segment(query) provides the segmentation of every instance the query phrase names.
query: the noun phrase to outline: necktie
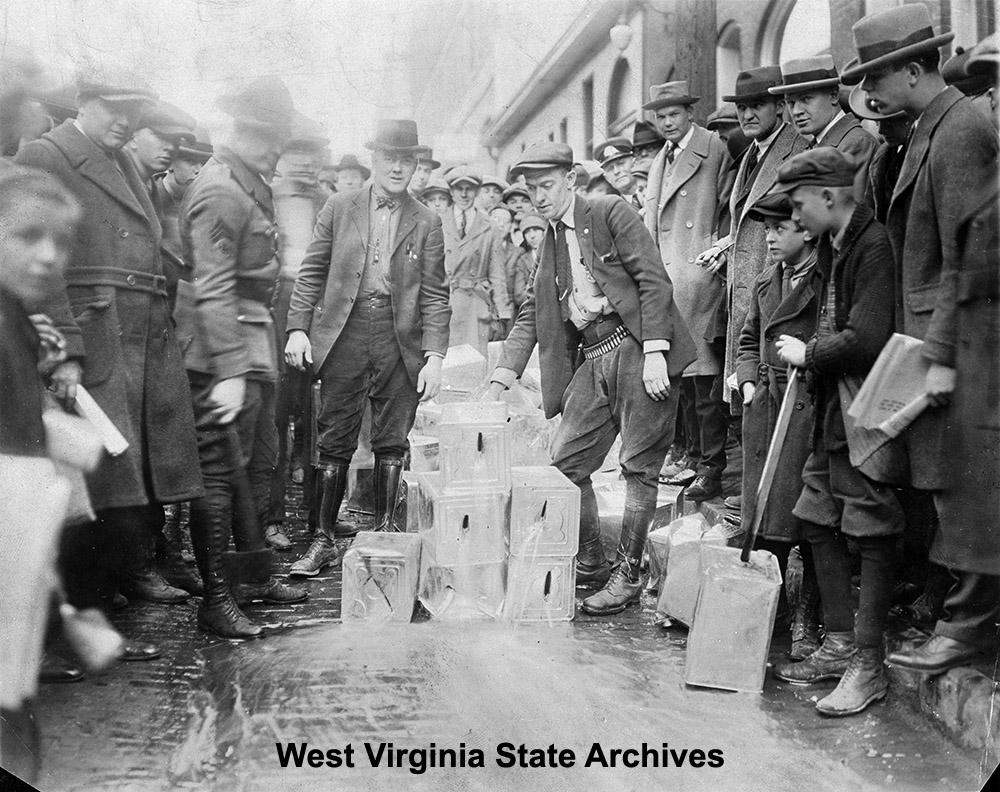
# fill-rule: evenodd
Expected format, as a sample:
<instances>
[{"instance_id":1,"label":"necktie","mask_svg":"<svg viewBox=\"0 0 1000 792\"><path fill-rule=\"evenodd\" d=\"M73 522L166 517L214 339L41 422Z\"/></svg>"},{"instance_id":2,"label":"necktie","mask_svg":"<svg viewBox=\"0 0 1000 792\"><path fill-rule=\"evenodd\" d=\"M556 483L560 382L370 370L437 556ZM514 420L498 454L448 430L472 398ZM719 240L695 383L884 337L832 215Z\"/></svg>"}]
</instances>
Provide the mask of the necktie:
<instances>
[{"instance_id":1,"label":"necktie","mask_svg":"<svg viewBox=\"0 0 1000 792\"><path fill-rule=\"evenodd\" d=\"M675 148L673 144L668 144L666 152L666 158L669 164L673 164L675 157Z\"/></svg>"},{"instance_id":2,"label":"necktie","mask_svg":"<svg viewBox=\"0 0 1000 792\"><path fill-rule=\"evenodd\" d=\"M747 180L749 179L758 164L759 154L759 150L757 144L752 142L747 153L747 164L745 172Z\"/></svg>"},{"instance_id":3,"label":"necktie","mask_svg":"<svg viewBox=\"0 0 1000 792\"><path fill-rule=\"evenodd\" d=\"M396 207L396 199L383 196L376 196L376 208L379 209L386 207L391 211Z\"/></svg>"},{"instance_id":4,"label":"necktie","mask_svg":"<svg viewBox=\"0 0 1000 792\"><path fill-rule=\"evenodd\" d=\"M555 263L557 295L559 300L562 320L569 321L569 296L572 289L572 276L568 246L565 235L566 231L566 226L561 220L556 223L555 234Z\"/></svg>"},{"instance_id":5,"label":"necktie","mask_svg":"<svg viewBox=\"0 0 1000 792\"><path fill-rule=\"evenodd\" d=\"M460 223L459 230L460 238L465 238L467 230L467 218L465 210L460 210Z\"/></svg>"},{"instance_id":6,"label":"necktie","mask_svg":"<svg viewBox=\"0 0 1000 792\"><path fill-rule=\"evenodd\" d=\"M783 273L781 289L781 294L783 300L790 294L793 289L792 281L794 269L790 266L786 265L783 268Z\"/></svg>"}]
</instances>

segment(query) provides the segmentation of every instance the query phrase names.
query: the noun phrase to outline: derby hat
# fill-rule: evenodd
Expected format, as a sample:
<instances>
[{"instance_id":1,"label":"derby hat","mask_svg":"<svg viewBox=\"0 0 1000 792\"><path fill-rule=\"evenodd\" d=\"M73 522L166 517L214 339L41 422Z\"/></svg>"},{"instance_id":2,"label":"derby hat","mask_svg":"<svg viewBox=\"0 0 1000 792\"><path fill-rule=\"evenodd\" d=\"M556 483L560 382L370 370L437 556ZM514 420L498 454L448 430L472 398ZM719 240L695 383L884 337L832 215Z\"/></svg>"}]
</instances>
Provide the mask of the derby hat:
<instances>
[{"instance_id":1,"label":"derby hat","mask_svg":"<svg viewBox=\"0 0 1000 792\"><path fill-rule=\"evenodd\" d=\"M920 3L911 3L888 9L863 17L851 27L858 63L841 74L842 80L847 84L854 84L871 72L884 70L890 66L937 49L954 39L954 33L950 32L935 36L927 7Z\"/></svg>"},{"instance_id":2,"label":"derby hat","mask_svg":"<svg viewBox=\"0 0 1000 792\"><path fill-rule=\"evenodd\" d=\"M687 81L674 81L649 87L650 101L641 107L645 110L656 110L667 106L686 105L691 105L699 101L700 97L690 95Z\"/></svg>"},{"instance_id":3,"label":"derby hat","mask_svg":"<svg viewBox=\"0 0 1000 792\"><path fill-rule=\"evenodd\" d=\"M419 145L416 121L408 119L380 119L377 123L375 136L364 144L370 150L384 150L413 153L418 156L426 148Z\"/></svg>"},{"instance_id":4,"label":"derby hat","mask_svg":"<svg viewBox=\"0 0 1000 792\"><path fill-rule=\"evenodd\" d=\"M639 147L650 145L658 145L662 146L664 139L658 134L653 126L643 121L637 121L634 126L632 138L632 146L633 150Z\"/></svg>"},{"instance_id":5,"label":"derby hat","mask_svg":"<svg viewBox=\"0 0 1000 792\"><path fill-rule=\"evenodd\" d=\"M291 95L286 85L279 78L267 76L254 79L242 90L236 93L220 96L216 101L216 106L239 123L255 127L278 130L290 135L296 116Z\"/></svg>"},{"instance_id":6,"label":"derby hat","mask_svg":"<svg viewBox=\"0 0 1000 792\"><path fill-rule=\"evenodd\" d=\"M748 217L756 222L761 222L766 218L791 219L793 211L793 206L789 197L783 192L769 192L755 203L748 212Z\"/></svg>"},{"instance_id":7,"label":"derby hat","mask_svg":"<svg viewBox=\"0 0 1000 792\"><path fill-rule=\"evenodd\" d=\"M788 193L801 186L840 187L853 187L856 168L855 163L841 152L833 147L825 146L804 151L792 157L780 166L777 173L777 181L770 194Z\"/></svg>"},{"instance_id":8,"label":"derby hat","mask_svg":"<svg viewBox=\"0 0 1000 792\"><path fill-rule=\"evenodd\" d=\"M904 111L899 111L888 115L880 113L868 99L860 84L853 86L849 96L849 101L850 111L857 117L861 119L880 121L905 116Z\"/></svg>"},{"instance_id":9,"label":"derby hat","mask_svg":"<svg viewBox=\"0 0 1000 792\"><path fill-rule=\"evenodd\" d=\"M720 128L725 128L739 126L739 121L735 105L728 102L723 104L716 110L709 115L705 125L708 130L716 130Z\"/></svg>"},{"instance_id":10,"label":"derby hat","mask_svg":"<svg viewBox=\"0 0 1000 792\"><path fill-rule=\"evenodd\" d=\"M94 97L111 102L155 102L159 97L146 82L130 69L111 58L89 63L78 70L75 77L78 96L82 98Z\"/></svg>"},{"instance_id":11,"label":"derby hat","mask_svg":"<svg viewBox=\"0 0 1000 792\"><path fill-rule=\"evenodd\" d=\"M161 137L169 139L185 139L191 142L195 140L194 131L197 123L194 117L174 105L161 101L148 107L143 113L138 125L139 129L148 128Z\"/></svg>"},{"instance_id":12,"label":"derby hat","mask_svg":"<svg viewBox=\"0 0 1000 792\"><path fill-rule=\"evenodd\" d=\"M450 187L454 187L462 183L468 183L478 188L482 185L483 180L479 173L473 169L467 164L459 164L449 169L445 174L445 179Z\"/></svg>"},{"instance_id":13,"label":"derby hat","mask_svg":"<svg viewBox=\"0 0 1000 792\"><path fill-rule=\"evenodd\" d=\"M334 171L339 173L342 170L355 170L361 173L363 180L367 181L371 174L370 170L359 162L355 154L344 154L337 165L333 166Z\"/></svg>"},{"instance_id":14,"label":"derby hat","mask_svg":"<svg viewBox=\"0 0 1000 792\"><path fill-rule=\"evenodd\" d=\"M435 170L441 167L441 163L434 158L433 148L424 146L417 152L418 162L430 164L432 170Z\"/></svg>"},{"instance_id":15,"label":"derby hat","mask_svg":"<svg viewBox=\"0 0 1000 792\"><path fill-rule=\"evenodd\" d=\"M431 176L421 193L421 197L427 197L430 193L439 192L450 197L450 189L448 184L441 176Z\"/></svg>"},{"instance_id":16,"label":"derby hat","mask_svg":"<svg viewBox=\"0 0 1000 792\"><path fill-rule=\"evenodd\" d=\"M502 196L502 200L505 201L514 196L519 195L530 200L530 196L525 185L519 182L515 182L505 189Z\"/></svg>"},{"instance_id":17,"label":"derby hat","mask_svg":"<svg viewBox=\"0 0 1000 792\"><path fill-rule=\"evenodd\" d=\"M782 84L768 88L768 93L775 95L785 95L839 86L840 82L836 67L830 54L813 57L791 60L781 65Z\"/></svg>"},{"instance_id":18,"label":"derby hat","mask_svg":"<svg viewBox=\"0 0 1000 792\"><path fill-rule=\"evenodd\" d=\"M753 100L773 98L768 89L780 85L782 80L781 69L777 66L764 66L740 72L737 76L734 93L730 95L721 97L722 101L727 102L742 103Z\"/></svg>"},{"instance_id":19,"label":"derby hat","mask_svg":"<svg viewBox=\"0 0 1000 792\"><path fill-rule=\"evenodd\" d=\"M633 149L631 144L625 137L616 137L608 140L603 144L595 149L595 156L601 167L605 167L617 160L628 157L633 156Z\"/></svg>"},{"instance_id":20,"label":"derby hat","mask_svg":"<svg viewBox=\"0 0 1000 792\"><path fill-rule=\"evenodd\" d=\"M568 144L545 141L530 145L510 169L511 176L515 177L522 173L542 171L557 168L573 169L574 165L572 149Z\"/></svg>"},{"instance_id":21,"label":"derby hat","mask_svg":"<svg viewBox=\"0 0 1000 792\"><path fill-rule=\"evenodd\" d=\"M491 185L498 188L503 193L510 185L506 181L495 175L487 175L482 177L481 184L482 186Z\"/></svg>"}]
</instances>

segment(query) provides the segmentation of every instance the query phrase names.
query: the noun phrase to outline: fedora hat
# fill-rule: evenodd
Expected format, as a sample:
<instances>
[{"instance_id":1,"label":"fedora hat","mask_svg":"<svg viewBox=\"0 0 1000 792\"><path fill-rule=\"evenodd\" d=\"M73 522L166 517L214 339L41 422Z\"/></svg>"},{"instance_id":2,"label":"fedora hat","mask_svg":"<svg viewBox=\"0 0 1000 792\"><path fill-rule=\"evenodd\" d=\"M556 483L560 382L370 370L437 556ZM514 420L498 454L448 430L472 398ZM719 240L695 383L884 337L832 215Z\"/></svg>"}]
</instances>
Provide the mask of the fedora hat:
<instances>
[{"instance_id":1,"label":"fedora hat","mask_svg":"<svg viewBox=\"0 0 1000 792\"><path fill-rule=\"evenodd\" d=\"M967 66L967 71L971 74L984 72L995 76L1000 65L1000 34L993 33L980 42L970 50L970 56Z\"/></svg>"},{"instance_id":2,"label":"fedora hat","mask_svg":"<svg viewBox=\"0 0 1000 792\"><path fill-rule=\"evenodd\" d=\"M764 98L773 98L768 91L769 88L780 85L782 78L781 71L778 66L764 66L740 72L737 76L734 93L730 95L721 97L722 101L738 103Z\"/></svg>"},{"instance_id":3,"label":"fedora hat","mask_svg":"<svg viewBox=\"0 0 1000 792\"><path fill-rule=\"evenodd\" d=\"M768 93L775 95L783 95L839 86L840 80L832 58L829 54L813 57L790 60L781 65L782 83L768 89Z\"/></svg>"},{"instance_id":4,"label":"fedora hat","mask_svg":"<svg viewBox=\"0 0 1000 792\"><path fill-rule=\"evenodd\" d=\"M280 130L290 135L296 117L291 95L286 85L279 78L267 76L254 79L243 89L236 93L220 96L216 101L216 106L239 123L261 128Z\"/></svg>"},{"instance_id":5,"label":"fedora hat","mask_svg":"<svg viewBox=\"0 0 1000 792\"><path fill-rule=\"evenodd\" d=\"M371 174L370 170L359 162L355 154L344 154L337 165L333 166L334 171L339 173L342 170L356 170L361 173L363 180L367 181Z\"/></svg>"},{"instance_id":6,"label":"fedora hat","mask_svg":"<svg viewBox=\"0 0 1000 792\"><path fill-rule=\"evenodd\" d=\"M423 146L417 154L418 160L420 162L425 162L430 164L432 170L435 170L441 167L441 163L434 158L433 149L430 147Z\"/></svg>"},{"instance_id":7,"label":"fedora hat","mask_svg":"<svg viewBox=\"0 0 1000 792\"><path fill-rule=\"evenodd\" d=\"M649 145L657 145L662 146L664 139L658 134L653 126L643 121L637 121L634 126L632 138L632 144L633 150L636 148Z\"/></svg>"},{"instance_id":8,"label":"fedora hat","mask_svg":"<svg viewBox=\"0 0 1000 792\"><path fill-rule=\"evenodd\" d=\"M853 86L849 96L849 101L850 111L858 118L867 120L880 121L905 115L904 111L899 111L888 115L880 113L871 103L868 99L860 84Z\"/></svg>"},{"instance_id":9,"label":"fedora hat","mask_svg":"<svg viewBox=\"0 0 1000 792\"><path fill-rule=\"evenodd\" d=\"M993 86L993 76L987 71L979 70L973 71L968 67L975 48L965 49L961 47L955 47L955 54L944 63L941 68L941 74L945 82L956 87L968 96L975 96L984 93Z\"/></svg>"},{"instance_id":10,"label":"fedora hat","mask_svg":"<svg viewBox=\"0 0 1000 792\"><path fill-rule=\"evenodd\" d=\"M850 69L845 69L841 77L848 84L854 84L870 72L882 70L893 64L936 50L954 38L954 33L950 32L935 36L927 7L920 3L911 3L881 11L864 17L851 27L858 63Z\"/></svg>"},{"instance_id":11,"label":"fedora hat","mask_svg":"<svg viewBox=\"0 0 1000 792\"><path fill-rule=\"evenodd\" d=\"M644 110L654 110L669 106L682 105L691 105L699 101L700 97L690 96L687 81L674 81L649 87L650 101L642 106Z\"/></svg>"},{"instance_id":12,"label":"fedora hat","mask_svg":"<svg viewBox=\"0 0 1000 792\"><path fill-rule=\"evenodd\" d=\"M419 145L416 121L408 119L380 119L377 123L375 136L364 144L370 150L387 150L405 152L411 152L417 155L426 148Z\"/></svg>"}]
</instances>

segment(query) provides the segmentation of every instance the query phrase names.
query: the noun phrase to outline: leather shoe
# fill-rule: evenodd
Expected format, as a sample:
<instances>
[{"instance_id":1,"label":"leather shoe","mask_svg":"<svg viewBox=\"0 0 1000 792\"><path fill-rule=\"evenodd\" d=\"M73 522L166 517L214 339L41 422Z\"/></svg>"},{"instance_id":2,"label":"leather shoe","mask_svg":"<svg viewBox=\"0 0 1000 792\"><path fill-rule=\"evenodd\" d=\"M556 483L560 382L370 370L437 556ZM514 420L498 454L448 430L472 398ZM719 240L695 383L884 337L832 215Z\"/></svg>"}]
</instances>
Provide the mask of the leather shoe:
<instances>
[{"instance_id":1,"label":"leather shoe","mask_svg":"<svg viewBox=\"0 0 1000 792\"><path fill-rule=\"evenodd\" d=\"M326 567L336 562L342 554L342 550L338 543L331 539L325 533L317 532L308 550L302 557L293 563L288 573L291 576L313 577L317 575Z\"/></svg>"},{"instance_id":2,"label":"leather shoe","mask_svg":"<svg viewBox=\"0 0 1000 792\"><path fill-rule=\"evenodd\" d=\"M267 546L279 552L285 552L291 550L292 546L292 541L283 533L281 524L277 523L269 523L265 528L264 541Z\"/></svg>"},{"instance_id":3,"label":"leather shoe","mask_svg":"<svg viewBox=\"0 0 1000 792\"><path fill-rule=\"evenodd\" d=\"M729 496L724 499L724 505L729 509L740 510L742 506L742 495L737 495L733 496Z\"/></svg>"},{"instance_id":4,"label":"leather shoe","mask_svg":"<svg viewBox=\"0 0 1000 792\"><path fill-rule=\"evenodd\" d=\"M85 671L70 661L52 652L47 651L42 654L38 678L40 683L73 683L81 681L85 678Z\"/></svg>"},{"instance_id":5,"label":"leather shoe","mask_svg":"<svg viewBox=\"0 0 1000 792\"><path fill-rule=\"evenodd\" d=\"M629 574L630 566L626 563L619 563L613 571L606 585L600 591L582 601L581 607L584 612L590 615L611 615L624 611L629 604L639 601L645 582L644 576L640 575L637 581L632 579Z\"/></svg>"},{"instance_id":6,"label":"leather shoe","mask_svg":"<svg viewBox=\"0 0 1000 792\"><path fill-rule=\"evenodd\" d=\"M138 641L128 639L125 644L121 655L119 659L123 661L146 661L158 659L162 656L162 651L157 645L149 642Z\"/></svg>"},{"instance_id":7,"label":"leather shoe","mask_svg":"<svg viewBox=\"0 0 1000 792\"><path fill-rule=\"evenodd\" d=\"M280 582L275 577L271 577L268 581L256 583L241 583L233 586L233 597L238 606L242 607L256 601L272 604L292 604L301 602L307 599L308 593L305 588L287 585Z\"/></svg>"},{"instance_id":8,"label":"leather shoe","mask_svg":"<svg viewBox=\"0 0 1000 792\"><path fill-rule=\"evenodd\" d=\"M925 673L941 673L951 668L969 664L983 659L987 654L978 647L940 635L933 635L922 644L899 649L888 656L887 661L890 665Z\"/></svg>"},{"instance_id":9,"label":"leather shoe","mask_svg":"<svg viewBox=\"0 0 1000 792\"><path fill-rule=\"evenodd\" d=\"M125 593L131 596L152 602L171 604L183 603L191 597L187 591L169 585L158 571L151 569L139 574L126 574L122 582Z\"/></svg>"},{"instance_id":10,"label":"leather shoe","mask_svg":"<svg viewBox=\"0 0 1000 792\"><path fill-rule=\"evenodd\" d=\"M700 502L712 499L721 496L722 492L722 485L721 478L705 474L700 474L694 478L693 482L685 490L685 497L694 502Z\"/></svg>"}]
</instances>

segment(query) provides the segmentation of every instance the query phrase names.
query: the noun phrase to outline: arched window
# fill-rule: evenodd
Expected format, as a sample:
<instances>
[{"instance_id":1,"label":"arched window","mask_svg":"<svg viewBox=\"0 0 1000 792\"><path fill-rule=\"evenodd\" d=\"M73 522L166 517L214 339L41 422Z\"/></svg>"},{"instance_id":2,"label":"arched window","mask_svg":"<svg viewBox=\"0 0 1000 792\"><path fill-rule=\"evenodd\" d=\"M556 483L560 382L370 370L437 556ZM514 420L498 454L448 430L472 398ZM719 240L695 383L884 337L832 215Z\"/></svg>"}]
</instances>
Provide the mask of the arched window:
<instances>
[{"instance_id":1,"label":"arched window","mask_svg":"<svg viewBox=\"0 0 1000 792\"><path fill-rule=\"evenodd\" d=\"M635 94L631 70L628 60L624 58L619 58L612 71L608 93L606 125L610 136L616 134L634 120L637 109L635 105Z\"/></svg>"},{"instance_id":2,"label":"arched window","mask_svg":"<svg viewBox=\"0 0 1000 792\"><path fill-rule=\"evenodd\" d=\"M716 107L723 103L721 97L733 92L737 76L742 69L742 54L741 25L729 20L720 30L716 50Z\"/></svg>"}]
</instances>

